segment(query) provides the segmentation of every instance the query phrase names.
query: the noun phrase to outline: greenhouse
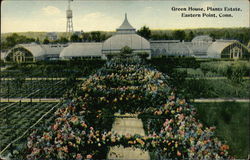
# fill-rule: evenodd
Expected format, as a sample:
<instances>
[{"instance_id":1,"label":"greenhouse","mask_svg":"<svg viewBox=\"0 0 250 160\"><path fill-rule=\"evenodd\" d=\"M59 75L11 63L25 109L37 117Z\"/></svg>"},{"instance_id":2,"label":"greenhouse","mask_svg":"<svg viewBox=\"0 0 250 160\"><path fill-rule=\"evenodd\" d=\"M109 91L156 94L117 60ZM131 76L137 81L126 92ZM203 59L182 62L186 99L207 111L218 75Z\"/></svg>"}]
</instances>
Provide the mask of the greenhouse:
<instances>
[{"instance_id":1,"label":"greenhouse","mask_svg":"<svg viewBox=\"0 0 250 160\"><path fill-rule=\"evenodd\" d=\"M12 61L20 63L28 61L32 62L40 60L47 60L60 59L64 60L69 59L84 59L88 58L93 59L107 59L107 55L114 55L120 52L122 48L127 47L131 49L134 54L143 54L147 55L147 58L165 56L183 56L187 57L210 58L222 58L241 59L248 58L250 54L249 49L238 41L234 40L213 40L210 36L206 35L201 35L194 37L191 42L186 42L178 40L148 40L137 34L135 28L129 23L126 13L125 18L123 22L116 30L113 36L107 39L103 42L82 42L63 44L43 44L43 45L34 43L30 44L20 44L11 49L6 53L4 57L5 61Z\"/></svg>"},{"instance_id":2,"label":"greenhouse","mask_svg":"<svg viewBox=\"0 0 250 160\"><path fill-rule=\"evenodd\" d=\"M181 42L177 40L158 40L156 41L150 41L151 49L151 51L152 57L163 56L161 55L170 56L193 56L193 52L188 46Z\"/></svg>"},{"instance_id":3,"label":"greenhouse","mask_svg":"<svg viewBox=\"0 0 250 160\"><path fill-rule=\"evenodd\" d=\"M246 46L243 45L237 41L233 40L218 40L214 42L208 47L207 53L207 57L214 58L227 58L234 59L249 58L250 56L250 54Z\"/></svg>"},{"instance_id":4,"label":"greenhouse","mask_svg":"<svg viewBox=\"0 0 250 160\"><path fill-rule=\"evenodd\" d=\"M8 61L19 62L17 63L25 62L29 62L41 60L45 60L55 58L59 59L59 55L62 49L68 46L67 44L62 45L60 44L54 44L44 45L33 43L29 44L19 44L17 45L6 53L5 60Z\"/></svg>"},{"instance_id":5,"label":"greenhouse","mask_svg":"<svg viewBox=\"0 0 250 160\"><path fill-rule=\"evenodd\" d=\"M96 59L101 59L103 56L100 51L101 51L102 45L102 43L70 43L69 46L63 49L60 54L60 59L72 59L76 58L81 59L85 58Z\"/></svg>"},{"instance_id":6,"label":"greenhouse","mask_svg":"<svg viewBox=\"0 0 250 160\"><path fill-rule=\"evenodd\" d=\"M102 53L106 55L109 54L119 53L122 48L126 46L127 46L132 49L134 53L147 53L150 55L151 50L149 41L148 41L144 38L136 34L136 30L130 24L127 19L127 15L125 15L125 17L124 21L120 27L116 30L116 34L111 37L105 41L104 41L102 49Z\"/></svg>"}]
</instances>

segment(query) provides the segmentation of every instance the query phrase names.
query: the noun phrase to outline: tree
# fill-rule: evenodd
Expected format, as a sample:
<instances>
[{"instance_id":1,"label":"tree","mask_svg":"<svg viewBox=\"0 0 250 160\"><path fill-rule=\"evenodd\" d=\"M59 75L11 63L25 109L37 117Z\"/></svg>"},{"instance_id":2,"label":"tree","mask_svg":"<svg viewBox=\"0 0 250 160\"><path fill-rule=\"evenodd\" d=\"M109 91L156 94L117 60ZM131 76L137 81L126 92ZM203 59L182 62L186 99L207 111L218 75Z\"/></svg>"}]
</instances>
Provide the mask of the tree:
<instances>
[{"instance_id":1,"label":"tree","mask_svg":"<svg viewBox=\"0 0 250 160\"><path fill-rule=\"evenodd\" d=\"M191 41L194 37L194 35L193 31L190 31L187 36L186 39L187 41Z\"/></svg>"},{"instance_id":2,"label":"tree","mask_svg":"<svg viewBox=\"0 0 250 160\"><path fill-rule=\"evenodd\" d=\"M46 37L43 42L43 44L49 44L50 42L47 37Z\"/></svg>"},{"instance_id":3,"label":"tree","mask_svg":"<svg viewBox=\"0 0 250 160\"><path fill-rule=\"evenodd\" d=\"M103 35L102 33L100 37L101 41L103 41L107 39L107 37L105 33L104 32Z\"/></svg>"},{"instance_id":4,"label":"tree","mask_svg":"<svg viewBox=\"0 0 250 160\"><path fill-rule=\"evenodd\" d=\"M82 40L86 42L87 41L91 41L91 37L89 33L82 33Z\"/></svg>"},{"instance_id":5,"label":"tree","mask_svg":"<svg viewBox=\"0 0 250 160\"><path fill-rule=\"evenodd\" d=\"M177 30L173 32L173 38L181 41L185 39L186 35L184 31L182 30Z\"/></svg>"},{"instance_id":6,"label":"tree","mask_svg":"<svg viewBox=\"0 0 250 160\"><path fill-rule=\"evenodd\" d=\"M19 40L17 39L20 39L19 35L15 33L11 34L13 35L7 37L6 39L6 43L8 47L12 47L16 45Z\"/></svg>"},{"instance_id":7,"label":"tree","mask_svg":"<svg viewBox=\"0 0 250 160\"><path fill-rule=\"evenodd\" d=\"M13 33L12 35L6 37L6 39L5 43L2 43L4 48L5 48L5 49L14 47L16 44L27 43L33 42L37 41L33 38L29 38L25 36L16 34L17 33Z\"/></svg>"},{"instance_id":8,"label":"tree","mask_svg":"<svg viewBox=\"0 0 250 160\"><path fill-rule=\"evenodd\" d=\"M36 41L37 42L35 43L40 44L40 40L37 36Z\"/></svg>"},{"instance_id":9,"label":"tree","mask_svg":"<svg viewBox=\"0 0 250 160\"><path fill-rule=\"evenodd\" d=\"M130 47L126 46L122 48L121 48L120 52L122 53L120 54L131 54L133 51Z\"/></svg>"},{"instance_id":10,"label":"tree","mask_svg":"<svg viewBox=\"0 0 250 160\"><path fill-rule=\"evenodd\" d=\"M213 43L214 42L216 38L214 33L210 33L209 36L213 39Z\"/></svg>"},{"instance_id":11,"label":"tree","mask_svg":"<svg viewBox=\"0 0 250 160\"><path fill-rule=\"evenodd\" d=\"M65 37L61 37L58 42L61 43L68 43L69 40Z\"/></svg>"},{"instance_id":12,"label":"tree","mask_svg":"<svg viewBox=\"0 0 250 160\"><path fill-rule=\"evenodd\" d=\"M77 42L81 41L78 35L77 34L73 34L70 38L70 41L73 42Z\"/></svg>"},{"instance_id":13,"label":"tree","mask_svg":"<svg viewBox=\"0 0 250 160\"><path fill-rule=\"evenodd\" d=\"M231 37L229 32L227 31L225 31L223 38L227 39L231 39L229 38Z\"/></svg>"},{"instance_id":14,"label":"tree","mask_svg":"<svg viewBox=\"0 0 250 160\"><path fill-rule=\"evenodd\" d=\"M138 34L146 39L150 39L151 37L151 30L148 28L150 27L144 26L139 30L137 32Z\"/></svg>"},{"instance_id":15,"label":"tree","mask_svg":"<svg viewBox=\"0 0 250 160\"><path fill-rule=\"evenodd\" d=\"M99 42L101 41L101 33L99 31L95 31L90 33L91 35L92 41Z\"/></svg>"}]
</instances>

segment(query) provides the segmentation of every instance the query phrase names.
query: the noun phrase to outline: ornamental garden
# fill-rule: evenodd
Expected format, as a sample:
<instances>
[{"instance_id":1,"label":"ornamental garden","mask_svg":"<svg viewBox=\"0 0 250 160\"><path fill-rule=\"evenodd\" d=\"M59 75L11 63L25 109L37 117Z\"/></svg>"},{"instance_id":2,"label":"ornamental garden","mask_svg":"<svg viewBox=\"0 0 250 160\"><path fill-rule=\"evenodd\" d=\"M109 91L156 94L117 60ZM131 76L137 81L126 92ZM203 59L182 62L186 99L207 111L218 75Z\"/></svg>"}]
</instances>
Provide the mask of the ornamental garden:
<instances>
[{"instance_id":1,"label":"ornamental garden","mask_svg":"<svg viewBox=\"0 0 250 160\"><path fill-rule=\"evenodd\" d=\"M214 136L215 127L205 127L195 118L196 110L183 99L179 98L177 93L169 87L167 82L168 76L142 63L139 58L131 57L129 58L114 58L106 63L105 66L92 75L75 90L70 92L68 105L59 109L55 112L56 118L54 122L44 130L34 130L32 134L28 137L26 156L27 159L82 159L86 158L105 159L109 147L119 145L126 147L130 146L159 153L159 157L164 158L175 158L180 159L191 158L195 159L206 158L231 158L228 154L229 145L222 143L219 139ZM125 113L135 113L144 119L144 125L147 126L147 136L133 135L118 135L114 132L110 132L112 125L112 117L116 112Z\"/></svg>"},{"instance_id":2,"label":"ornamental garden","mask_svg":"<svg viewBox=\"0 0 250 160\"><path fill-rule=\"evenodd\" d=\"M243 78L248 74L244 71L248 66L243 62L225 61L223 66L215 61L200 61L190 58L169 58L163 57L159 59L146 60L137 56L118 55L108 60L99 62L91 60L68 62L59 62L66 64L58 64L58 73L46 74L51 71L50 64L26 64L15 66L4 73L2 78L12 78L16 71L29 68L30 73L34 73L33 80L27 80L28 74L22 73L12 80L3 80L2 85L4 89L1 93L3 98L15 98L19 97L36 98L61 98L60 103L51 103L47 102L41 103L32 101L26 102L9 102L1 103L0 109L1 119L1 128L6 128L0 135L4 141L1 142L1 154L12 159L26 159L30 160L43 159L106 159L111 147L118 146L128 148L136 148L150 153L150 159L230 159L247 157L247 145L241 135L247 135L246 121L237 123L236 120L242 118L248 119L247 103L194 103L193 99L198 98L225 97L230 98L235 97L246 98L248 91L245 87L249 83ZM134 115L142 121L145 135L135 134L118 134L111 129L116 117L124 118L124 115ZM235 143L227 137L233 137L227 132L231 132L241 143ZM225 93L226 89L217 86L226 82L231 89ZM219 77L220 75L227 78L207 80L207 77ZM41 80L41 74L52 76ZM239 124L239 132L232 127ZM52 78L64 76L69 78L54 79ZM64 71L60 69L60 65L64 65ZM65 70L74 71L73 75ZM77 79L77 77L84 77L84 79ZM31 90L35 93L30 95ZM235 63L234 66L228 63Z\"/></svg>"}]
</instances>

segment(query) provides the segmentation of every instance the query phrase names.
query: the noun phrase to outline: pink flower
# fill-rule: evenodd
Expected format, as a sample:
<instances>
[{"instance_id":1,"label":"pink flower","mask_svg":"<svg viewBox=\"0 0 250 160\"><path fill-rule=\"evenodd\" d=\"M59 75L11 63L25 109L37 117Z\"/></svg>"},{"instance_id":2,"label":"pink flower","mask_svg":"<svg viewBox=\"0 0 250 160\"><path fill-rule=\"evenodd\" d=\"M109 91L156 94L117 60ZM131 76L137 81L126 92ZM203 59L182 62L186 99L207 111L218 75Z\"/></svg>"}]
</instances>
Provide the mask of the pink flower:
<instances>
[{"instance_id":1,"label":"pink flower","mask_svg":"<svg viewBox=\"0 0 250 160\"><path fill-rule=\"evenodd\" d=\"M82 160L83 159L82 155L78 153L76 157L76 160Z\"/></svg>"},{"instance_id":2,"label":"pink flower","mask_svg":"<svg viewBox=\"0 0 250 160\"><path fill-rule=\"evenodd\" d=\"M91 159L93 156L89 154L89 155L86 156L87 159Z\"/></svg>"},{"instance_id":3,"label":"pink flower","mask_svg":"<svg viewBox=\"0 0 250 160\"><path fill-rule=\"evenodd\" d=\"M181 152L177 151L177 156L181 156Z\"/></svg>"},{"instance_id":4,"label":"pink flower","mask_svg":"<svg viewBox=\"0 0 250 160\"><path fill-rule=\"evenodd\" d=\"M52 130L57 130L58 128L58 124L57 123L53 125L52 126Z\"/></svg>"}]
</instances>

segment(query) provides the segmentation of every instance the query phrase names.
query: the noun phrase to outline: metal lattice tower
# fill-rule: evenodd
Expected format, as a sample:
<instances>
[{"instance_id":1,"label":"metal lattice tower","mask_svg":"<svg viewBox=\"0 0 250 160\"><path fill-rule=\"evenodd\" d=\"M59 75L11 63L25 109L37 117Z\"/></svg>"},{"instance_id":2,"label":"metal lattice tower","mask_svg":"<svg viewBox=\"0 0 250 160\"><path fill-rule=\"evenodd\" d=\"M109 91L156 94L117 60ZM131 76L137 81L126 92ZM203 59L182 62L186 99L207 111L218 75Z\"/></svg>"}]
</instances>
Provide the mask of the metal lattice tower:
<instances>
[{"instance_id":1,"label":"metal lattice tower","mask_svg":"<svg viewBox=\"0 0 250 160\"><path fill-rule=\"evenodd\" d=\"M66 11L67 24L66 25L66 32L69 33L73 33L73 23L72 19L73 17L72 10L70 8L70 1L74 1L72 0L68 0L68 9Z\"/></svg>"}]
</instances>

